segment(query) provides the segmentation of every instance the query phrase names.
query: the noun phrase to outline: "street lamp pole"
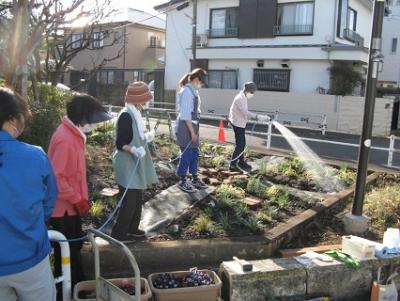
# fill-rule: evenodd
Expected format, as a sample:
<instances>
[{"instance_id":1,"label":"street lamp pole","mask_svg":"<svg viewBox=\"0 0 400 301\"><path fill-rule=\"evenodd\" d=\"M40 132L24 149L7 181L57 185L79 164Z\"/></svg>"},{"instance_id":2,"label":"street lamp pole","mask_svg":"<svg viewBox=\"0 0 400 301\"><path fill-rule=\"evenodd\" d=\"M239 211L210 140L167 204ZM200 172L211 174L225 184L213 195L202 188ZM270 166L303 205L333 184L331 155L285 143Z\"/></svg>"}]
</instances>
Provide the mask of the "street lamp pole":
<instances>
[{"instance_id":1,"label":"street lamp pole","mask_svg":"<svg viewBox=\"0 0 400 301\"><path fill-rule=\"evenodd\" d=\"M197 0L193 0L193 16L192 21L193 19L192 26L192 64L191 69L192 69L196 68L197 64L196 51L198 50L196 49L197 45L196 41L197 39Z\"/></svg>"},{"instance_id":2,"label":"street lamp pole","mask_svg":"<svg viewBox=\"0 0 400 301\"><path fill-rule=\"evenodd\" d=\"M381 52L382 42L382 34L383 20L385 12L385 0L375 0L374 4L374 8L372 28L370 47L368 72L366 92L362 132L360 142L358 161L358 166L355 193L353 201L352 214L346 218L354 218L350 224L356 220L360 221L362 217L363 207L363 203L365 195L366 185L366 179L368 171L369 151L370 153L372 132L376 95L376 90L379 70L382 63L383 56ZM359 233L367 231L368 225L368 221L365 216L365 220L361 221L362 226L360 227L360 222L352 231L352 227L348 228L349 232Z\"/></svg>"}]
</instances>

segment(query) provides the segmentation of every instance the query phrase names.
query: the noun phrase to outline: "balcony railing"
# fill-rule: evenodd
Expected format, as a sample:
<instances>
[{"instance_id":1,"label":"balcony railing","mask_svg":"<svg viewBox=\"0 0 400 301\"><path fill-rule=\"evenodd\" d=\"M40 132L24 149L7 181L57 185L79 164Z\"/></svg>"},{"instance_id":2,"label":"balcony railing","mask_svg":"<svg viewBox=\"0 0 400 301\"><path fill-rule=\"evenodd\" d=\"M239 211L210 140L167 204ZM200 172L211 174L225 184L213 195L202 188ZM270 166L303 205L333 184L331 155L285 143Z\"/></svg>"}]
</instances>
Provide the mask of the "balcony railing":
<instances>
[{"instance_id":1,"label":"balcony railing","mask_svg":"<svg viewBox=\"0 0 400 301\"><path fill-rule=\"evenodd\" d=\"M364 38L360 35L354 31L349 29L344 29L343 33L343 37L348 40L352 42L357 46L363 47L364 45Z\"/></svg>"},{"instance_id":2,"label":"balcony railing","mask_svg":"<svg viewBox=\"0 0 400 301\"><path fill-rule=\"evenodd\" d=\"M213 37L237 37L238 35L238 29L237 27L235 28L225 28L219 29L213 28L207 31L207 33L208 37L212 38Z\"/></svg>"},{"instance_id":3,"label":"balcony railing","mask_svg":"<svg viewBox=\"0 0 400 301\"><path fill-rule=\"evenodd\" d=\"M275 36L284 35L308 35L313 33L313 25L278 25L274 26L274 34Z\"/></svg>"}]
</instances>

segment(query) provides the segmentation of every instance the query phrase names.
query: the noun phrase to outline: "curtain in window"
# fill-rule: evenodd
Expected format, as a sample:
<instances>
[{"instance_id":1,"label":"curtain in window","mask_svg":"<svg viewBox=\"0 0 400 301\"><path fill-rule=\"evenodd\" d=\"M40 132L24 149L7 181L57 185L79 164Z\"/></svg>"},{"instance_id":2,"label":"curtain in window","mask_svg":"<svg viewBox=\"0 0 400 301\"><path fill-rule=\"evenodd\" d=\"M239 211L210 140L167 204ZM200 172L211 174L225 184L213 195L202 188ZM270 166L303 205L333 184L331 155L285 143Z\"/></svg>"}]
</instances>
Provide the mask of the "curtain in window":
<instances>
[{"instance_id":1,"label":"curtain in window","mask_svg":"<svg viewBox=\"0 0 400 301\"><path fill-rule=\"evenodd\" d=\"M212 13L212 22L211 26L212 30L219 33L224 34L225 30L225 25L226 13L225 9L221 10L213 10Z\"/></svg>"},{"instance_id":2,"label":"curtain in window","mask_svg":"<svg viewBox=\"0 0 400 301\"><path fill-rule=\"evenodd\" d=\"M313 19L313 3L303 3L299 4L296 4L296 9L294 25L302 25L300 26L308 25L312 25Z\"/></svg>"},{"instance_id":3,"label":"curtain in window","mask_svg":"<svg viewBox=\"0 0 400 301\"><path fill-rule=\"evenodd\" d=\"M219 71L209 71L208 76L208 87L211 88L221 88L222 86L222 79L221 72Z\"/></svg>"},{"instance_id":4,"label":"curtain in window","mask_svg":"<svg viewBox=\"0 0 400 301\"><path fill-rule=\"evenodd\" d=\"M224 71L222 75L222 84L223 82L222 88L225 89L236 89L237 87L237 80L236 71Z\"/></svg>"}]
</instances>

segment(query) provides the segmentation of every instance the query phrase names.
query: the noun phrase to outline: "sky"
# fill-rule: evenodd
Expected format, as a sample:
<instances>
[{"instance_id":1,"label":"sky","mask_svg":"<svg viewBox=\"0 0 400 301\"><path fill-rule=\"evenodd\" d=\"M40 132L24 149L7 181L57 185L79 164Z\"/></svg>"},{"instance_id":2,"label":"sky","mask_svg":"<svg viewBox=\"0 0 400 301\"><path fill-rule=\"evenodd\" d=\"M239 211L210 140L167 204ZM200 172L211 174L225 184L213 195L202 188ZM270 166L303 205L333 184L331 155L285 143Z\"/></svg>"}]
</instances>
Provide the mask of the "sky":
<instances>
[{"instance_id":1,"label":"sky","mask_svg":"<svg viewBox=\"0 0 400 301\"><path fill-rule=\"evenodd\" d=\"M148 12L155 14L156 13L153 9L154 6L167 2L167 0L119 0L114 1L118 4L120 8L122 3L122 6L135 8Z\"/></svg>"}]
</instances>

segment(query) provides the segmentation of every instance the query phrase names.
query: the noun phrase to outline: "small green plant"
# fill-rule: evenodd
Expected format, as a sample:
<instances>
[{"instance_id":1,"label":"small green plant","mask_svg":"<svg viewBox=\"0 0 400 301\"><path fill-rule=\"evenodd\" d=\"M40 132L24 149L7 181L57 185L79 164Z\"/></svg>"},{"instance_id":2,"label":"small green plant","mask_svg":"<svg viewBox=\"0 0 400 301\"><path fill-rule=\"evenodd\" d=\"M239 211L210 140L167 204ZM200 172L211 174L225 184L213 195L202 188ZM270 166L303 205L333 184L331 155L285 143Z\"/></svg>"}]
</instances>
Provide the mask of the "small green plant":
<instances>
[{"instance_id":1,"label":"small green plant","mask_svg":"<svg viewBox=\"0 0 400 301\"><path fill-rule=\"evenodd\" d=\"M237 202L236 201L233 205L233 209L237 218L239 219L241 218L245 218L250 215L250 211L249 209L245 203L241 201Z\"/></svg>"},{"instance_id":2,"label":"small green plant","mask_svg":"<svg viewBox=\"0 0 400 301\"><path fill-rule=\"evenodd\" d=\"M210 207L206 207L203 211L203 213L207 216L211 218L214 216L214 209Z\"/></svg>"},{"instance_id":3,"label":"small green plant","mask_svg":"<svg viewBox=\"0 0 400 301\"><path fill-rule=\"evenodd\" d=\"M275 202L279 209L283 209L287 207L289 200L289 196L287 192L286 193L279 195L275 200Z\"/></svg>"},{"instance_id":4,"label":"small green plant","mask_svg":"<svg viewBox=\"0 0 400 301\"><path fill-rule=\"evenodd\" d=\"M339 178L344 184L348 186L352 185L355 181L356 175L356 173L348 169L347 165L346 164L342 164L340 167L339 172Z\"/></svg>"},{"instance_id":5,"label":"small green plant","mask_svg":"<svg viewBox=\"0 0 400 301\"><path fill-rule=\"evenodd\" d=\"M225 199L236 200L240 200L244 199L245 195L245 191L243 189L227 184L222 184L216 191L217 200L218 199Z\"/></svg>"},{"instance_id":6,"label":"small green plant","mask_svg":"<svg viewBox=\"0 0 400 301\"><path fill-rule=\"evenodd\" d=\"M95 201L91 203L90 214L93 218L97 218L99 219L103 217L104 215L104 211L105 207L103 203L100 201Z\"/></svg>"},{"instance_id":7,"label":"small green plant","mask_svg":"<svg viewBox=\"0 0 400 301\"><path fill-rule=\"evenodd\" d=\"M228 232L232 231L232 222L227 212L223 213L224 212L220 212L218 216L219 223L224 230Z\"/></svg>"},{"instance_id":8,"label":"small green plant","mask_svg":"<svg viewBox=\"0 0 400 301\"><path fill-rule=\"evenodd\" d=\"M262 224L267 225L265 224L270 224L273 220L273 218L269 211L265 212L259 211L256 215L257 220Z\"/></svg>"},{"instance_id":9,"label":"small green plant","mask_svg":"<svg viewBox=\"0 0 400 301\"><path fill-rule=\"evenodd\" d=\"M278 173L278 165L276 164L271 164L265 161L263 161L260 165L258 172L258 174L263 175L267 175L271 174Z\"/></svg>"},{"instance_id":10,"label":"small green plant","mask_svg":"<svg viewBox=\"0 0 400 301\"><path fill-rule=\"evenodd\" d=\"M203 234L207 233L211 233L213 231L214 227L213 221L209 217L205 215L200 215L194 222L193 229L197 232Z\"/></svg>"},{"instance_id":11,"label":"small green plant","mask_svg":"<svg viewBox=\"0 0 400 301\"><path fill-rule=\"evenodd\" d=\"M257 218L251 215L246 218L244 218L240 219L241 224L247 228L253 233L259 233L260 231L260 224Z\"/></svg>"},{"instance_id":12,"label":"small green plant","mask_svg":"<svg viewBox=\"0 0 400 301\"><path fill-rule=\"evenodd\" d=\"M249 179L247 186L247 190L249 193L264 199L268 197L267 190L268 190L268 186L267 186L261 182L262 181L258 178L254 177Z\"/></svg>"},{"instance_id":13,"label":"small green plant","mask_svg":"<svg viewBox=\"0 0 400 301\"><path fill-rule=\"evenodd\" d=\"M247 176L236 176L232 178L231 183L235 186L243 189L247 189L246 188L248 184L248 180Z\"/></svg>"},{"instance_id":14,"label":"small green plant","mask_svg":"<svg viewBox=\"0 0 400 301\"><path fill-rule=\"evenodd\" d=\"M88 143L91 144L104 146L108 145L113 144L114 138L115 129L114 125L112 123L100 126L93 131L88 137Z\"/></svg>"},{"instance_id":15,"label":"small green plant","mask_svg":"<svg viewBox=\"0 0 400 301\"><path fill-rule=\"evenodd\" d=\"M210 165L214 168L219 169L224 166L224 165L226 161L225 157L221 155L218 155L218 156L211 158L209 162L210 162Z\"/></svg>"},{"instance_id":16,"label":"small green plant","mask_svg":"<svg viewBox=\"0 0 400 301\"><path fill-rule=\"evenodd\" d=\"M112 196L114 197L109 197L108 199L108 203L113 207L115 207L117 204L119 200L117 196Z\"/></svg>"}]
</instances>

